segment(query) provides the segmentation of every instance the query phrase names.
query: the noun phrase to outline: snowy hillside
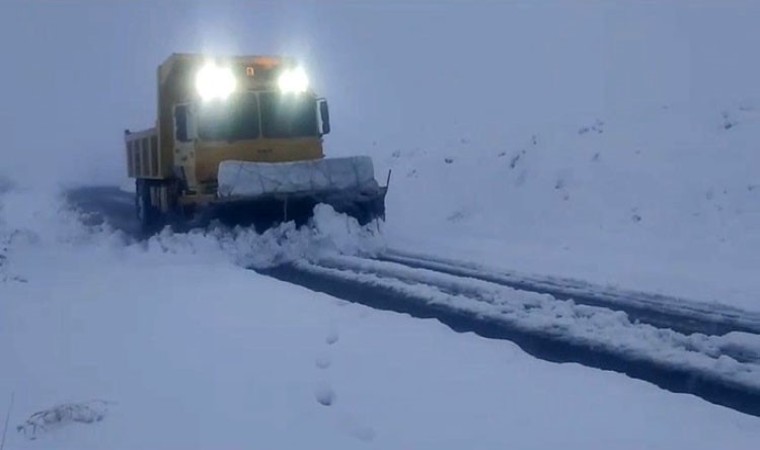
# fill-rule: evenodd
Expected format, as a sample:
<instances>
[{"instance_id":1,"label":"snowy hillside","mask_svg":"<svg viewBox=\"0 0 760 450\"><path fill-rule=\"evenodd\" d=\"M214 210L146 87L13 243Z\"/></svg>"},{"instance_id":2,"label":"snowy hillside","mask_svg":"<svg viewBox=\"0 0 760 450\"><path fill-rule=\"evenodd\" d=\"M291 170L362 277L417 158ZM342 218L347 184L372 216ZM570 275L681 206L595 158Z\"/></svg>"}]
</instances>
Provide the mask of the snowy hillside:
<instances>
[{"instance_id":1,"label":"snowy hillside","mask_svg":"<svg viewBox=\"0 0 760 450\"><path fill-rule=\"evenodd\" d=\"M685 104L667 105L609 117L591 117L547 129L527 130L498 142L486 142L464 134L460 140L439 147L397 148L383 158L381 167L394 169L389 199L389 231L395 238L424 249L516 270L573 277L623 286L736 304L760 310L760 280L756 275L760 262L760 132L760 109L753 102L721 108Z\"/></svg>"}]
</instances>

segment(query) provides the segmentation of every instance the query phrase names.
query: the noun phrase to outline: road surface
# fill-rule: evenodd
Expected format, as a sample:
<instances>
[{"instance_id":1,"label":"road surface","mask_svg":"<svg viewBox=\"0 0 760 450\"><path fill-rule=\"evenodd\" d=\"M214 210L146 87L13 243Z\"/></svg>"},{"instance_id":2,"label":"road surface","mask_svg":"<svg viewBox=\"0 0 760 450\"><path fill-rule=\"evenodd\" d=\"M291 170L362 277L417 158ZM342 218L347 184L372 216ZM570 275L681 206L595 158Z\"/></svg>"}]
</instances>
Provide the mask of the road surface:
<instances>
[{"instance_id":1,"label":"road surface","mask_svg":"<svg viewBox=\"0 0 760 450\"><path fill-rule=\"evenodd\" d=\"M717 305L637 292L616 291L576 280L532 277L389 248L384 254L370 258L338 256L317 261L299 261L258 271L269 276L349 301L424 318L435 318L458 332L472 332L490 338L510 340L538 358L561 363L573 362L596 368L620 372L655 384L669 391L694 394L708 401L760 417L760 349L737 345L722 336L731 332L760 337L760 315ZM70 204L86 213L88 223L96 224L106 222L137 240L145 239L134 216L133 196L114 187L87 187L68 192ZM721 370L721 363L726 357L736 364L732 371Z\"/></svg>"}]
</instances>

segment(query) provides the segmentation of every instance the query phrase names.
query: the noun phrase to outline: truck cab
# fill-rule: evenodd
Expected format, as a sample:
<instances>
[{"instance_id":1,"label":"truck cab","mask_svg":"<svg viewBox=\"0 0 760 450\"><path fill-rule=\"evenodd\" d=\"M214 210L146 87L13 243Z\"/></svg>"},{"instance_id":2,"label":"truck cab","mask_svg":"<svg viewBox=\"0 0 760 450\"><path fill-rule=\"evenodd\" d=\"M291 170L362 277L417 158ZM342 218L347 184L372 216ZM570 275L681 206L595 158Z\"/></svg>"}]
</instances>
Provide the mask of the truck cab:
<instances>
[{"instance_id":1,"label":"truck cab","mask_svg":"<svg viewBox=\"0 0 760 450\"><path fill-rule=\"evenodd\" d=\"M255 176L261 176L264 170L302 170L307 167L316 174L329 169L347 172L346 164L363 165L361 173L368 173L371 160L326 162L323 167L307 163L324 159L323 136L330 132L328 103L311 90L305 70L291 58L267 56L212 57L194 54L173 54L157 68L158 119L154 128L125 135L129 176L136 178L136 198L137 212L141 222L148 223L154 218L165 214L193 212L202 206L229 202L254 195L250 193L222 198L220 194L219 168L230 162L253 164L242 166ZM324 192L305 192L305 186L292 186L288 192L278 189L254 193L260 199L284 201L286 197L295 199L313 193L313 201L330 202ZM369 185L364 178L353 183L365 189ZM331 186L319 186L311 190L327 191ZM225 183L232 184L228 175ZM294 166L285 163L301 163Z\"/></svg>"}]
</instances>

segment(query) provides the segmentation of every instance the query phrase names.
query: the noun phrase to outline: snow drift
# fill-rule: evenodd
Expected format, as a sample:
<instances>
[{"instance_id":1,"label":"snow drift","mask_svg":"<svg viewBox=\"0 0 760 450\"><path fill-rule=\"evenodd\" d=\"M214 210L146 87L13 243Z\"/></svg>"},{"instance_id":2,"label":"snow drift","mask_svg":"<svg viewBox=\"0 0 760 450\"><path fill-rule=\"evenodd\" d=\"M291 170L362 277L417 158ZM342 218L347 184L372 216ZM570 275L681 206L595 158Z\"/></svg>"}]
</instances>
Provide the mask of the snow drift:
<instances>
[{"instance_id":1,"label":"snow drift","mask_svg":"<svg viewBox=\"0 0 760 450\"><path fill-rule=\"evenodd\" d=\"M312 260L328 254L371 255L380 252L385 246L384 235L375 223L361 227L355 219L335 212L329 205L317 205L309 226L298 228L291 221L258 234L254 229L241 227L229 228L217 223L203 229L196 229L186 233L175 233L169 227L146 241L136 241L107 222L89 226L86 213L75 209L56 191L13 188L9 188L0 195L0 271L8 277L12 267L25 258L25 252L33 247L76 248L86 244L102 251L156 252L180 255L198 261L231 263L244 268L264 268L297 260Z\"/></svg>"},{"instance_id":2,"label":"snow drift","mask_svg":"<svg viewBox=\"0 0 760 450\"><path fill-rule=\"evenodd\" d=\"M574 277L600 283L727 303L759 309L760 281L754 274L760 265L760 225L760 153L756 150L760 137L760 109L750 101L718 109L714 104L666 104L622 114L580 120L551 129L528 130L501 141L490 142L462 140L439 148L402 149L387 153L384 162L395 170L394 185L388 195L389 236L424 250L525 272Z\"/></svg>"}]
</instances>

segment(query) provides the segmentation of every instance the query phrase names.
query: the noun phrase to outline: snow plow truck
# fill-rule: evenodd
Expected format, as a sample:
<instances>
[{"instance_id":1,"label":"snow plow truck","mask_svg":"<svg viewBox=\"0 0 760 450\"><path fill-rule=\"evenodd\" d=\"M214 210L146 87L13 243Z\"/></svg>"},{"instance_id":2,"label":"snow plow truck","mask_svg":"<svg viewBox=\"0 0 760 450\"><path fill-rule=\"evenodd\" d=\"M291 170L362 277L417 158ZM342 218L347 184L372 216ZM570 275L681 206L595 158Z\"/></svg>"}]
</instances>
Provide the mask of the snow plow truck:
<instances>
[{"instance_id":1,"label":"snow plow truck","mask_svg":"<svg viewBox=\"0 0 760 450\"><path fill-rule=\"evenodd\" d=\"M324 203L357 219L361 225L385 218L385 197L388 185L381 186L375 178L372 159L367 156L325 158L322 138L331 131L327 100L317 96L309 87L309 79L303 68L290 58L273 56L242 56L215 58L197 54L173 54L157 68L158 111L155 126L144 131L125 131L128 176L135 179L135 203L137 217L144 232L154 232L167 224L202 224L215 219L228 223L252 225L263 228L285 221L307 222L317 204Z\"/></svg>"}]
</instances>

